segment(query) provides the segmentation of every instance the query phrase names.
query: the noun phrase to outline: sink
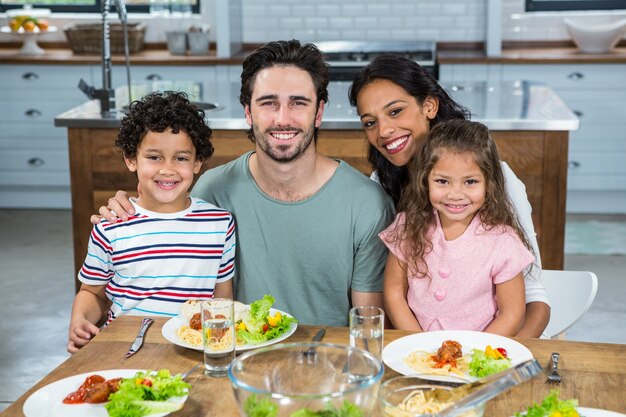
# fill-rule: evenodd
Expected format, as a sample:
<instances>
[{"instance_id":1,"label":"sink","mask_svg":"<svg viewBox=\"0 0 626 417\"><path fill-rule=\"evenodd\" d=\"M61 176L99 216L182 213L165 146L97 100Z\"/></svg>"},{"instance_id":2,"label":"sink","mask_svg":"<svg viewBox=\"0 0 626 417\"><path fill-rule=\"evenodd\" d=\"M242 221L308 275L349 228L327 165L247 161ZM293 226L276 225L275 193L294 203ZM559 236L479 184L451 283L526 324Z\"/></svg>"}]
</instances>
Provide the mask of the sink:
<instances>
[{"instance_id":1,"label":"sink","mask_svg":"<svg viewBox=\"0 0 626 417\"><path fill-rule=\"evenodd\" d=\"M196 106L198 108L206 111L215 110L220 108L220 106L218 103L206 102L195 102L195 101L191 103Z\"/></svg>"}]
</instances>

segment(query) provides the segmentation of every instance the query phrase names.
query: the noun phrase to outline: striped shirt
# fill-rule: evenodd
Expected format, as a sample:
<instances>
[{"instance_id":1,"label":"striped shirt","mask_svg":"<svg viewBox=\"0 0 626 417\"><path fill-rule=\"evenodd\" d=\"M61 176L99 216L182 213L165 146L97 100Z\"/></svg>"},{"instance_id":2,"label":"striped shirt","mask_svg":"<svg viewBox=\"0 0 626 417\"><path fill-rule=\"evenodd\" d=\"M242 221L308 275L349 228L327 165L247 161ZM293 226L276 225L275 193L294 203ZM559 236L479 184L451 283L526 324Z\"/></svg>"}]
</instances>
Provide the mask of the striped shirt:
<instances>
[{"instance_id":1,"label":"striped shirt","mask_svg":"<svg viewBox=\"0 0 626 417\"><path fill-rule=\"evenodd\" d=\"M179 313L180 304L190 299L212 299L215 284L233 279L236 241L234 218L230 213L200 199L192 198L190 207L179 213L158 213L147 211L133 202L136 212L128 221L117 223L103 222L94 226L90 238L87 256L78 276L79 280L85 284L97 286L106 285L105 292L112 303L109 315L109 321L122 314L141 315L174 316Z\"/></svg>"}]
</instances>

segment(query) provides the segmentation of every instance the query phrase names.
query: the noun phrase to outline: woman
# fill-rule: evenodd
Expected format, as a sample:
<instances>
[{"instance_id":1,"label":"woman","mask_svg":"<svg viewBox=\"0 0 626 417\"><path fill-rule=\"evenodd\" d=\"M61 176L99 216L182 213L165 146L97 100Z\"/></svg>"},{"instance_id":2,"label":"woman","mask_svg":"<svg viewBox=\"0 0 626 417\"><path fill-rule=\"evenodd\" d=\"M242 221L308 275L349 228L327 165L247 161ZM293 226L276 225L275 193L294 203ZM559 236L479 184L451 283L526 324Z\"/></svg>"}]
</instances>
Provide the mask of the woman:
<instances>
[{"instance_id":1,"label":"woman","mask_svg":"<svg viewBox=\"0 0 626 417\"><path fill-rule=\"evenodd\" d=\"M469 119L469 111L453 100L434 78L415 62L397 55L384 55L378 57L356 75L349 92L350 103L357 108L366 137L370 144L368 157L374 171L372 175L373 179L378 180L397 205L404 187L408 181L408 166L428 131L435 125L443 121L458 119ZM525 187L506 163L501 161L506 183L506 190L519 220L536 257L536 264L525 274L526 296L526 310L524 324L517 337L539 337L547 324L550 314L547 294L541 279L541 265L538 246L531 216L531 208L526 195Z\"/></svg>"}]
</instances>

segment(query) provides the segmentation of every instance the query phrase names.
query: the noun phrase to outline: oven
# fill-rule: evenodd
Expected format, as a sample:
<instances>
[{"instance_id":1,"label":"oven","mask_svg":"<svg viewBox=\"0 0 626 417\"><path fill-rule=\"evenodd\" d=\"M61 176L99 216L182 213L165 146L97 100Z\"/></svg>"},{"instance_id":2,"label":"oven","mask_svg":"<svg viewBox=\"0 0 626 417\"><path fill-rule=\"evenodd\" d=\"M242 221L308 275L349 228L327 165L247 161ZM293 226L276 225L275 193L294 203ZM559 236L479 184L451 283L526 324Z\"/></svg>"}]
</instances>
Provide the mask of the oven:
<instances>
[{"instance_id":1,"label":"oven","mask_svg":"<svg viewBox=\"0 0 626 417\"><path fill-rule=\"evenodd\" d=\"M325 41L316 43L317 47L323 52L329 65L330 81L352 81L356 73L377 56L385 54L398 54L415 61L423 67L436 79L438 79L438 67L436 61L436 43L432 41Z\"/></svg>"}]
</instances>

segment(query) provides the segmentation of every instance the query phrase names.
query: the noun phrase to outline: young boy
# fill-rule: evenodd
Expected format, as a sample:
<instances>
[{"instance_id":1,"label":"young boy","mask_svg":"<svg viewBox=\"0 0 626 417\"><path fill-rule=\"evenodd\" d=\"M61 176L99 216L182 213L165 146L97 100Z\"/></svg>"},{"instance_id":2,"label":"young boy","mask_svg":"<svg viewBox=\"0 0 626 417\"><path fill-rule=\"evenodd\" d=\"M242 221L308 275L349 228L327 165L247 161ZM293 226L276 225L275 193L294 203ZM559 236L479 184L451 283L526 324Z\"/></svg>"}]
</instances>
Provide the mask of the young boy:
<instances>
[{"instance_id":1,"label":"young boy","mask_svg":"<svg viewBox=\"0 0 626 417\"><path fill-rule=\"evenodd\" d=\"M99 331L98 325L104 322L108 323L122 314L169 316L177 316L181 303L189 299L206 299L214 297L233 297L232 282L236 244L234 219L230 213L202 200L189 197L188 192L205 159L212 155L211 130L204 121L204 112L193 106L184 93L168 92L162 93L156 92L132 103L128 114L122 121L116 145L122 151L127 168L137 174L140 196L132 201L136 212L127 223L113 223L105 221L93 227L85 261L78 277L82 285L74 301L69 329L68 352L75 353Z\"/></svg>"}]
</instances>

